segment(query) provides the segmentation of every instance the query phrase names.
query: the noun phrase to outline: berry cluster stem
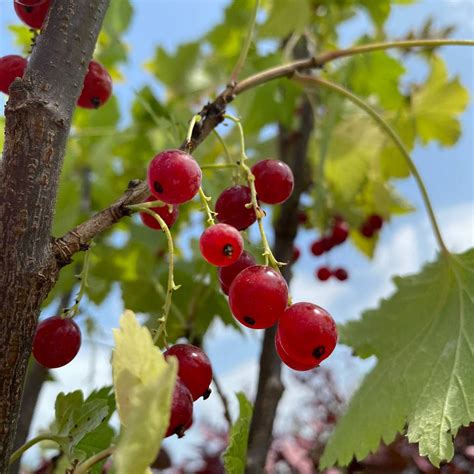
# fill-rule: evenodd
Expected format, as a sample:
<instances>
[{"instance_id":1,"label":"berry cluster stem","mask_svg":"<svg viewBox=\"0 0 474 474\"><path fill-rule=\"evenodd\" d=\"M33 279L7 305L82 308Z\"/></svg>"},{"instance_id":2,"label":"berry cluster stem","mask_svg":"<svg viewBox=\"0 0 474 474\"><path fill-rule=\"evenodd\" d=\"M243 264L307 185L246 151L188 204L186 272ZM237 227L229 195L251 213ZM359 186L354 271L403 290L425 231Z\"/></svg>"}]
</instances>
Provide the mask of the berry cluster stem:
<instances>
[{"instance_id":1,"label":"berry cluster stem","mask_svg":"<svg viewBox=\"0 0 474 474\"><path fill-rule=\"evenodd\" d=\"M169 263L167 287L162 316L158 320L159 326L154 336L154 342L157 343L162 338L166 347L167 345L167 331L166 326L172 303L172 293L181 287L175 284L174 279L174 246L172 237L169 229L165 221L156 213L147 206L151 205L156 206L156 203L150 202L145 205L141 204L127 206L129 210L143 212L153 217L159 224L166 236L168 249L168 257Z\"/></svg>"},{"instance_id":2,"label":"berry cluster stem","mask_svg":"<svg viewBox=\"0 0 474 474\"><path fill-rule=\"evenodd\" d=\"M17 449L10 457L9 462L10 465L16 462L23 454L26 451L33 446L40 442L48 440L53 441L59 444L58 437L50 433L44 433L35 437L28 441Z\"/></svg>"},{"instance_id":3,"label":"berry cluster stem","mask_svg":"<svg viewBox=\"0 0 474 474\"><path fill-rule=\"evenodd\" d=\"M115 447L111 446L89 458L85 461L76 467L73 474L87 474L94 465L102 461L107 458L113 454Z\"/></svg>"},{"instance_id":4,"label":"berry cluster stem","mask_svg":"<svg viewBox=\"0 0 474 474\"><path fill-rule=\"evenodd\" d=\"M209 205L209 201L211 200L211 197L207 196L206 195L203 190L201 186L199 189L199 194L203 208L203 211L206 212L208 225L214 225L215 223L214 219L214 215L216 215L216 212L212 211Z\"/></svg>"}]
</instances>

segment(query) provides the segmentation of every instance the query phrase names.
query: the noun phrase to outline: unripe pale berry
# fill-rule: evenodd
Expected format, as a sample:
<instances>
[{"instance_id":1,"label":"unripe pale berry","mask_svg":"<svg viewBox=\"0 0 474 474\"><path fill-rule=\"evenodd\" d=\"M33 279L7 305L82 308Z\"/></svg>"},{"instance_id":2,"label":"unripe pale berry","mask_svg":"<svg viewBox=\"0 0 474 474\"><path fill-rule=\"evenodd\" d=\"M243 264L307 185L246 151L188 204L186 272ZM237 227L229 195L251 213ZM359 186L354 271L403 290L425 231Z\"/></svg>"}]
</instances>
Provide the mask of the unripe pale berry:
<instances>
[{"instance_id":1,"label":"unripe pale berry","mask_svg":"<svg viewBox=\"0 0 474 474\"><path fill-rule=\"evenodd\" d=\"M245 230L256 221L256 216L253 207L246 207L247 204L251 203L251 190L246 186L237 185L226 189L221 193L216 202L215 206L215 210L217 213L217 219L219 222L228 224L233 226L239 230Z\"/></svg>"},{"instance_id":2,"label":"unripe pale berry","mask_svg":"<svg viewBox=\"0 0 474 474\"><path fill-rule=\"evenodd\" d=\"M181 380L178 377L174 388L172 402L170 418L169 424L165 436L168 437L176 434L179 438L183 437L186 430L192 424L193 406L193 401L191 393Z\"/></svg>"},{"instance_id":3,"label":"unripe pale berry","mask_svg":"<svg viewBox=\"0 0 474 474\"><path fill-rule=\"evenodd\" d=\"M15 55L8 55L0 58L0 91L8 95L9 88L13 81L18 77L23 77L23 75L27 65L27 60L21 56Z\"/></svg>"},{"instance_id":4,"label":"unripe pale berry","mask_svg":"<svg viewBox=\"0 0 474 474\"><path fill-rule=\"evenodd\" d=\"M170 205L165 205L154 207L149 209L159 215L165 222L169 229L176 221L179 215L179 211L178 206L171 206L171 212L170 209ZM140 212L140 217L144 225L152 229L157 230L161 229L159 222L151 215L144 212ZM150 196L145 202L151 202L157 200L154 196Z\"/></svg>"},{"instance_id":5,"label":"unripe pale berry","mask_svg":"<svg viewBox=\"0 0 474 474\"><path fill-rule=\"evenodd\" d=\"M287 200L290 196L294 187L294 179L293 174L289 166L282 161L270 159L266 159L255 164L251 169L255 177L255 186L257 193L258 199L267 204L280 204Z\"/></svg>"},{"instance_id":6,"label":"unripe pale berry","mask_svg":"<svg viewBox=\"0 0 474 474\"><path fill-rule=\"evenodd\" d=\"M34 29L41 29L49 9L52 0L45 0L41 1L35 0L14 0L14 8L17 15L25 24Z\"/></svg>"},{"instance_id":7,"label":"unripe pale berry","mask_svg":"<svg viewBox=\"0 0 474 474\"><path fill-rule=\"evenodd\" d=\"M273 326L286 308L288 300L288 288L286 282L280 273L267 266L256 265L247 268L237 275L230 287L229 294L229 305L233 314L239 322L250 328L257 329L267 328Z\"/></svg>"},{"instance_id":8,"label":"unripe pale berry","mask_svg":"<svg viewBox=\"0 0 474 474\"><path fill-rule=\"evenodd\" d=\"M218 268L218 277L222 291L227 295L229 294L229 290L232 283L238 274L246 268L255 265L255 260L253 256L244 250L242 254L236 262L230 266Z\"/></svg>"},{"instance_id":9,"label":"unripe pale berry","mask_svg":"<svg viewBox=\"0 0 474 474\"><path fill-rule=\"evenodd\" d=\"M212 368L208 356L199 348L190 344L175 344L165 351L165 357L173 356L177 357L179 365L178 370L178 375L181 381L186 385L192 396L193 400L196 400L202 396L206 399L210 393L210 385L212 381Z\"/></svg>"},{"instance_id":10,"label":"unripe pale berry","mask_svg":"<svg viewBox=\"0 0 474 474\"><path fill-rule=\"evenodd\" d=\"M79 351L81 344L81 332L79 327L72 319L62 318L59 316L54 316L41 321L37 326L33 341L33 355L38 363L49 369L61 367L72 361Z\"/></svg>"},{"instance_id":11,"label":"unripe pale berry","mask_svg":"<svg viewBox=\"0 0 474 474\"><path fill-rule=\"evenodd\" d=\"M89 65L84 81L83 89L77 103L81 107L91 109L95 109L103 105L111 97L113 84L112 79L106 68L96 61L92 60Z\"/></svg>"},{"instance_id":12,"label":"unripe pale berry","mask_svg":"<svg viewBox=\"0 0 474 474\"><path fill-rule=\"evenodd\" d=\"M294 304L287 308L279 319L277 333L283 349L286 354L294 361L300 364L309 364L320 363L332 353L337 343L337 329L334 321L327 311L320 307L311 303L302 302Z\"/></svg>"},{"instance_id":13,"label":"unripe pale berry","mask_svg":"<svg viewBox=\"0 0 474 474\"><path fill-rule=\"evenodd\" d=\"M157 199L169 204L181 204L190 200L198 193L201 184L202 174L201 170L199 166L192 156L180 150L168 150L160 153L153 158L149 165L147 176L148 184L150 191Z\"/></svg>"},{"instance_id":14,"label":"unripe pale berry","mask_svg":"<svg viewBox=\"0 0 474 474\"><path fill-rule=\"evenodd\" d=\"M200 250L204 259L213 265L223 267L231 265L237 261L242 254L244 246L242 237L237 229L229 225L220 223L211 226L204 231L200 238Z\"/></svg>"}]
</instances>

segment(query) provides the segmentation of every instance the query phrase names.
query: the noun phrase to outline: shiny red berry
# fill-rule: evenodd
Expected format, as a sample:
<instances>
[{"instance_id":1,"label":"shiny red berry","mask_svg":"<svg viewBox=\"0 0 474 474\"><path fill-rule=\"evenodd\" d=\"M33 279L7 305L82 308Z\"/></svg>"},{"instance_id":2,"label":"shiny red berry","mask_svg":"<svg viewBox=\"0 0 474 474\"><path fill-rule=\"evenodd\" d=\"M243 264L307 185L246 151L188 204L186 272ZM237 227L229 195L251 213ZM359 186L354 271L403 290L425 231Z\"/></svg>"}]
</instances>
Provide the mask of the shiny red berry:
<instances>
[{"instance_id":1,"label":"shiny red berry","mask_svg":"<svg viewBox=\"0 0 474 474\"><path fill-rule=\"evenodd\" d=\"M41 29L49 9L52 0L36 1L38 0L14 0L14 8L17 15L25 24L32 28L37 29Z\"/></svg>"},{"instance_id":2,"label":"shiny red berry","mask_svg":"<svg viewBox=\"0 0 474 474\"><path fill-rule=\"evenodd\" d=\"M291 358L285 351L281 345L281 342L277 331L275 338L275 345L276 351L282 362L290 368L297 371L307 371L313 369L319 365L317 360L310 364L303 364L296 361Z\"/></svg>"},{"instance_id":3,"label":"shiny red berry","mask_svg":"<svg viewBox=\"0 0 474 474\"><path fill-rule=\"evenodd\" d=\"M328 267L324 266L318 269L316 273L317 277L320 281L326 281L332 276L332 272L331 271Z\"/></svg>"},{"instance_id":4,"label":"shiny red berry","mask_svg":"<svg viewBox=\"0 0 474 474\"><path fill-rule=\"evenodd\" d=\"M217 221L231 225L239 230L245 230L256 221L256 216L253 207L246 207L246 204L251 203L251 194L250 189L246 186L236 185L226 189L221 193L216 202L215 209L217 213Z\"/></svg>"},{"instance_id":5,"label":"shiny red berry","mask_svg":"<svg viewBox=\"0 0 474 474\"><path fill-rule=\"evenodd\" d=\"M376 231L380 230L382 227L384 222L382 217L381 216L376 214L373 214L368 217L366 221L370 227Z\"/></svg>"},{"instance_id":6,"label":"shiny red berry","mask_svg":"<svg viewBox=\"0 0 474 474\"><path fill-rule=\"evenodd\" d=\"M23 75L27 65L27 60L21 56L15 55L8 55L0 58L0 91L8 95L9 88L12 82L18 77L23 77Z\"/></svg>"},{"instance_id":7,"label":"shiny red berry","mask_svg":"<svg viewBox=\"0 0 474 474\"><path fill-rule=\"evenodd\" d=\"M291 260L293 264L294 263L300 258L301 252L299 248L295 246L293 247L292 258Z\"/></svg>"},{"instance_id":8,"label":"shiny red berry","mask_svg":"<svg viewBox=\"0 0 474 474\"><path fill-rule=\"evenodd\" d=\"M169 424L165 436L166 437L176 434L179 438L183 437L186 430L192 424L193 406L193 401L191 393L182 381L178 378L177 378L173 393L171 411Z\"/></svg>"},{"instance_id":9,"label":"shiny red berry","mask_svg":"<svg viewBox=\"0 0 474 474\"><path fill-rule=\"evenodd\" d=\"M300 364L306 364L310 365L315 363L319 364L333 352L337 342L337 329L334 321L328 312L315 304L303 302L294 304L285 310L278 323L277 333L282 347L285 353L294 361Z\"/></svg>"},{"instance_id":10,"label":"shiny red berry","mask_svg":"<svg viewBox=\"0 0 474 474\"><path fill-rule=\"evenodd\" d=\"M360 231L360 232L364 237L369 238L373 237L375 230L368 222L366 222L361 226Z\"/></svg>"},{"instance_id":11,"label":"shiny red berry","mask_svg":"<svg viewBox=\"0 0 474 474\"><path fill-rule=\"evenodd\" d=\"M170 205L164 205L151 208L150 210L158 214L165 222L170 229L176 221L179 215L179 211L178 206L171 206L171 212L170 209ZM152 229L159 230L161 229L159 222L151 215L144 212L140 212L140 217L144 225ZM154 196L150 196L145 202L151 202L157 200Z\"/></svg>"},{"instance_id":12,"label":"shiny red berry","mask_svg":"<svg viewBox=\"0 0 474 474\"><path fill-rule=\"evenodd\" d=\"M223 267L231 265L237 261L242 254L244 245L243 239L238 230L230 225L220 223L211 226L204 231L200 239L200 251L205 260L214 265L219 267Z\"/></svg>"},{"instance_id":13,"label":"shiny red berry","mask_svg":"<svg viewBox=\"0 0 474 474\"><path fill-rule=\"evenodd\" d=\"M178 371L178 375L183 384L188 388L194 401L202 396L206 399L210 393L210 385L212 381L212 368L208 356L199 348L190 344L175 344L165 351L165 357L173 356L177 357L179 365Z\"/></svg>"},{"instance_id":14,"label":"shiny red berry","mask_svg":"<svg viewBox=\"0 0 474 474\"><path fill-rule=\"evenodd\" d=\"M71 319L62 318L59 316L54 316L41 321L37 326L33 341L33 355L38 363L49 369L61 367L72 361L79 351L81 344L81 332L79 326Z\"/></svg>"},{"instance_id":15,"label":"shiny red berry","mask_svg":"<svg viewBox=\"0 0 474 474\"><path fill-rule=\"evenodd\" d=\"M227 295L229 294L229 290L232 283L237 275L246 268L255 265L255 260L253 256L244 250L242 254L239 258L234 264L224 267L218 267L218 277L222 291Z\"/></svg>"},{"instance_id":16,"label":"shiny red berry","mask_svg":"<svg viewBox=\"0 0 474 474\"><path fill-rule=\"evenodd\" d=\"M269 204L280 204L287 200L290 196L294 187L294 179L293 174L289 166L282 161L270 159L266 159L255 164L251 170L255 177L255 185L258 198L263 202Z\"/></svg>"},{"instance_id":17,"label":"shiny red berry","mask_svg":"<svg viewBox=\"0 0 474 474\"><path fill-rule=\"evenodd\" d=\"M96 109L104 104L110 97L112 93L113 82L107 70L99 63L93 60L92 60L89 65L88 71L85 77L82 91L77 103L81 107L91 109Z\"/></svg>"},{"instance_id":18,"label":"shiny red berry","mask_svg":"<svg viewBox=\"0 0 474 474\"><path fill-rule=\"evenodd\" d=\"M156 155L150 163L148 169L147 178L150 191L157 199L169 204L181 204L190 200L198 193L201 184L202 174L201 170L199 166L192 156L180 150L167 150Z\"/></svg>"},{"instance_id":19,"label":"shiny red berry","mask_svg":"<svg viewBox=\"0 0 474 474\"><path fill-rule=\"evenodd\" d=\"M230 287L229 296L229 305L233 314L239 322L250 328L257 329L267 328L273 326L286 308L288 300L288 288L286 282L280 273L267 266L256 265L247 268L237 275Z\"/></svg>"},{"instance_id":20,"label":"shiny red berry","mask_svg":"<svg viewBox=\"0 0 474 474\"><path fill-rule=\"evenodd\" d=\"M348 273L345 269L341 268L336 268L338 269L334 270L332 274L339 280L342 281L344 281L348 279Z\"/></svg>"},{"instance_id":21,"label":"shiny red berry","mask_svg":"<svg viewBox=\"0 0 474 474\"><path fill-rule=\"evenodd\" d=\"M331 236L331 240L333 244L337 245L341 244L347 240L349 233L349 228L346 222L342 221L343 220L338 220L334 225L333 227Z\"/></svg>"}]
</instances>

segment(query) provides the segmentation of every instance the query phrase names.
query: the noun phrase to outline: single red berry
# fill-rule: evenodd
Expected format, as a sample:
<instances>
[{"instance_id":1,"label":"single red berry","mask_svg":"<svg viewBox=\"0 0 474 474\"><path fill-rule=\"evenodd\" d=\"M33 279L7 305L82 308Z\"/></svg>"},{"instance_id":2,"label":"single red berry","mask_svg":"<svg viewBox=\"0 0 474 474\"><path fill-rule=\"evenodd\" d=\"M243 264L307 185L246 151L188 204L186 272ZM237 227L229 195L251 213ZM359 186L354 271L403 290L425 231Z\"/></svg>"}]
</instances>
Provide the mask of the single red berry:
<instances>
[{"instance_id":1,"label":"single red berry","mask_svg":"<svg viewBox=\"0 0 474 474\"><path fill-rule=\"evenodd\" d=\"M335 243L332 239L332 236L325 236L327 237L322 237L321 242L325 252L329 252L335 245Z\"/></svg>"},{"instance_id":2,"label":"single red berry","mask_svg":"<svg viewBox=\"0 0 474 474\"><path fill-rule=\"evenodd\" d=\"M346 222L340 220L335 223L333 227L331 236L331 240L333 244L337 245L341 244L347 240L349 233L349 228Z\"/></svg>"},{"instance_id":3,"label":"single red berry","mask_svg":"<svg viewBox=\"0 0 474 474\"><path fill-rule=\"evenodd\" d=\"M218 198L215 205L215 210L217 213L217 219L219 222L231 225L239 230L245 230L256 221L256 216L253 207L246 207L246 204L251 203L251 190L246 186L237 185L228 188L223 191Z\"/></svg>"},{"instance_id":4,"label":"single red berry","mask_svg":"<svg viewBox=\"0 0 474 474\"><path fill-rule=\"evenodd\" d=\"M308 221L308 217L306 212L300 210L297 215L298 223L303 225L307 223Z\"/></svg>"},{"instance_id":5,"label":"single red berry","mask_svg":"<svg viewBox=\"0 0 474 474\"><path fill-rule=\"evenodd\" d=\"M218 277L222 291L227 295L229 294L229 290L232 283L236 276L247 267L255 265L255 260L253 256L244 250L242 254L239 258L234 264L224 267L218 267Z\"/></svg>"},{"instance_id":6,"label":"single red berry","mask_svg":"<svg viewBox=\"0 0 474 474\"><path fill-rule=\"evenodd\" d=\"M198 192L201 184L202 174L201 170L199 166L192 156L180 150L167 150L156 155L150 163L148 169L147 178L150 191L157 199L169 204L180 204L191 200Z\"/></svg>"},{"instance_id":7,"label":"single red berry","mask_svg":"<svg viewBox=\"0 0 474 474\"><path fill-rule=\"evenodd\" d=\"M111 77L106 68L96 61L92 60L89 65L87 74L86 74L82 91L77 103L81 107L91 109L96 109L105 104L110 97L112 93L113 82Z\"/></svg>"},{"instance_id":8,"label":"single red berry","mask_svg":"<svg viewBox=\"0 0 474 474\"><path fill-rule=\"evenodd\" d=\"M171 206L171 212L170 209L170 205L164 205L151 208L150 210L158 214L165 222L170 229L176 221L179 215L179 211L178 206ZM157 220L152 216L144 212L140 212L140 217L144 225L152 229L159 230L161 229L161 227ZM157 200L154 196L150 196L145 202L151 202Z\"/></svg>"},{"instance_id":9,"label":"single red berry","mask_svg":"<svg viewBox=\"0 0 474 474\"><path fill-rule=\"evenodd\" d=\"M382 217L381 216L376 214L373 214L368 217L366 221L371 228L377 231L381 229L383 225L384 222Z\"/></svg>"},{"instance_id":10,"label":"single red berry","mask_svg":"<svg viewBox=\"0 0 474 474\"><path fill-rule=\"evenodd\" d=\"M292 260L290 260L294 263L295 262L300 258L301 252L299 248L295 246L293 247Z\"/></svg>"},{"instance_id":11,"label":"single red berry","mask_svg":"<svg viewBox=\"0 0 474 474\"><path fill-rule=\"evenodd\" d=\"M27 65L27 60L21 56L15 55L7 55L0 58L0 91L8 95L9 88L12 82L18 77L22 78Z\"/></svg>"},{"instance_id":12,"label":"single red berry","mask_svg":"<svg viewBox=\"0 0 474 474\"><path fill-rule=\"evenodd\" d=\"M178 378L177 378L173 393L171 411L169 424L165 436L166 437L176 434L179 438L183 437L188 426L191 426L192 422L193 408L193 401L191 393L182 381Z\"/></svg>"},{"instance_id":13,"label":"single red berry","mask_svg":"<svg viewBox=\"0 0 474 474\"><path fill-rule=\"evenodd\" d=\"M373 237L374 233L375 233L375 229L371 226L369 222L366 222L361 226L360 231L360 232L364 237L369 238Z\"/></svg>"},{"instance_id":14,"label":"single red berry","mask_svg":"<svg viewBox=\"0 0 474 474\"><path fill-rule=\"evenodd\" d=\"M286 308L288 300L288 286L280 273L267 266L255 265L245 269L237 275L230 287L229 294L229 305L232 312L236 319L244 325L250 328L259 329L267 328L273 326Z\"/></svg>"},{"instance_id":15,"label":"single red berry","mask_svg":"<svg viewBox=\"0 0 474 474\"><path fill-rule=\"evenodd\" d=\"M285 351L281 345L281 343L278 332L275 336L275 345L276 351L282 362L290 368L297 371L306 371L311 370L315 368L320 364L316 361L310 364L303 364L299 363L291 358Z\"/></svg>"},{"instance_id":16,"label":"single red berry","mask_svg":"<svg viewBox=\"0 0 474 474\"><path fill-rule=\"evenodd\" d=\"M230 225L220 223L211 226L204 231L200 239L200 251L205 260L214 265L219 267L223 267L231 265L237 261L242 254L244 245L243 239L238 230Z\"/></svg>"},{"instance_id":17,"label":"single red berry","mask_svg":"<svg viewBox=\"0 0 474 474\"><path fill-rule=\"evenodd\" d=\"M337 269L332 272L332 273L338 280L343 281L347 280L348 278L348 273L345 269L341 268L337 268Z\"/></svg>"},{"instance_id":18,"label":"single red berry","mask_svg":"<svg viewBox=\"0 0 474 474\"><path fill-rule=\"evenodd\" d=\"M337 343L337 329L334 321L328 312L322 308L311 303L302 302L294 304L285 310L278 323L277 333L282 347L284 351L291 359L300 364L309 364L320 363L332 353Z\"/></svg>"},{"instance_id":19,"label":"single red berry","mask_svg":"<svg viewBox=\"0 0 474 474\"><path fill-rule=\"evenodd\" d=\"M27 0L14 0L14 8L17 15L25 24L32 28L37 29L41 29L49 9L52 0L39 1Z\"/></svg>"},{"instance_id":20,"label":"single red berry","mask_svg":"<svg viewBox=\"0 0 474 474\"><path fill-rule=\"evenodd\" d=\"M324 266L318 269L316 273L317 278L321 281L326 281L332 276L332 272L331 271L328 267Z\"/></svg>"},{"instance_id":21,"label":"single red berry","mask_svg":"<svg viewBox=\"0 0 474 474\"><path fill-rule=\"evenodd\" d=\"M294 187L294 179L293 174L289 166L282 161L270 159L266 159L255 164L251 170L255 177L255 185L258 197L263 202L269 204L279 204L287 200L290 196Z\"/></svg>"},{"instance_id":22,"label":"single red berry","mask_svg":"<svg viewBox=\"0 0 474 474\"><path fill-rule=\"evenodd\" d=\"M319 240L316 240L312 243L310 248L313 255L318 256L322 255L326 250L326 246L322 239L317 239Z\"/></svg>"},{"instance_id":23,"label":"single red berry","mask_svg":"<svg viewBox=\"0 0 474 474\"><path fill-rule=\"evenodd\" d=\"M33 355L38 363L49 369L61 367L72 361L79 351L81 344L81 332L79 327L72 319L62 318L59 316L54 316L41 321L37 326L33 341Z\"/></svg>"},{"instance_id":24,"label":"single red berry","mask_svg":"<svg viewBox=\"0 0 474 474\"><path fill-rule=\"evenodd\" d=\"M208 356L199 348L190 344L175 344L165 351L165 357L173 356L177 357L179 365L178 372L178 376L191 393L193 400L196 400L202 396L206 399L210 393L210 385L212 381L212 368Z\"/></svg>"}]
</instances>

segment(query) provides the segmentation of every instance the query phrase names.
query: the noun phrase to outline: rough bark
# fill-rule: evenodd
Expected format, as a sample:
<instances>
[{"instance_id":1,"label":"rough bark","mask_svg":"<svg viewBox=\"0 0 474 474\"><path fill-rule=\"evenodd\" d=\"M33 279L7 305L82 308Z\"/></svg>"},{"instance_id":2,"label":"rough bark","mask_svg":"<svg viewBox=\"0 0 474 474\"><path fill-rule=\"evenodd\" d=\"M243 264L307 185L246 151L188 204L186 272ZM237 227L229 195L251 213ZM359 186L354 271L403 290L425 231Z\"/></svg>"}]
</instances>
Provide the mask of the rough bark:
<instances>
[{"instance_id":1,"label":"rough bark","mask_svg":"<svg viewBox=\"0 0 474 474\"><path fill-rule=\"evenodd\" d=\"M17 79L10 88L10 98L5 109L6 123L3 161L0 170L0 300L0 420L0 474L7 472L9 455L13 444L24 379L34 331L41 304L57 280L59 270L52 248L51 227L60 173L72 115L108 4L108 0L92 0L86 1L63 0L53 2L44 31L38 38L23 80Z\"/></svg>"},{"instance_id":2,"label":"rough bark","mask_svg":"<svg viewBox=\"0 0 474 474\"><path fill-rule=\"evenodd\" d=\"M301 122L297 132L289 132L280 127L279 136L279 158L289 164L293 171L295 182L295 188L291 197L281 207L279 215L274 224L275 239L274 248L274 253L278 261L289 262L292 258L294 243L298 228L298 211L301 194L310 186L308 164L306 159L309 139L313 128L313 114L309 102L305 100L301 109ZM284 390L281 378L281 361L276 352L274 340L276 331L276 326L265 330L260 359L260 369L257 393L254 406L254 412L250 429L247 458L246 474L255 474L264 472L264 468L268 451L272 441L272 431L278 405ZM282 273L289 285L291 279L291 265L282 267Z\"/></svg>"}]
</instances>

